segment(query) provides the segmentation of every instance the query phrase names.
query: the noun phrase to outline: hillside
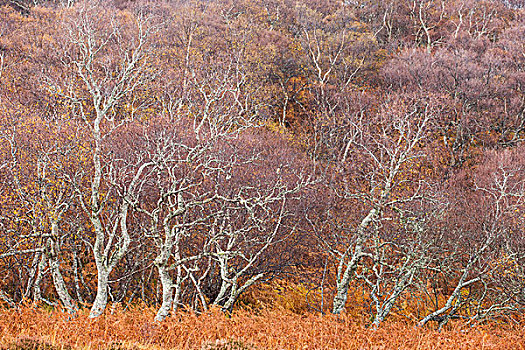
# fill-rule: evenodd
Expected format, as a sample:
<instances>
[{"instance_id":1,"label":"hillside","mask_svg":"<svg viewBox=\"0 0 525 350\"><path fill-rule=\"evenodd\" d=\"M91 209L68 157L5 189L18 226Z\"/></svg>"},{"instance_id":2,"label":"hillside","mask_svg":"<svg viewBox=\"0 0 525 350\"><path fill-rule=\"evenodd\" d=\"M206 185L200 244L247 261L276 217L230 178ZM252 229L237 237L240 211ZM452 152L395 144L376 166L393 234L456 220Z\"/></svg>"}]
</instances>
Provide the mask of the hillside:
<instances>
[{"instance_id":1,"label":"hillside","mask_svg":"<svg viewBox=\"0 0 525 350\"><path fill-rule=\"evenodd\" d=\"M0 5L0 293L6 325L0 344L10 346L37 328L37 341L65 347L67 340L45 336L66 327L73 346L91 347L84 336L75 341L75 327L85 327L100 340L100 319L110 319L112 329L129 343L150 344L142 332L151 332L151 345L190 349L191 336L166 340L165 327L205 327L206 322L234 324L196 337L199 348L208 341L240 339L249 346L276 348L350 348L367 339L369 346L431 348L438 329L449 349L462 343L467 348L521 344L525 298L525 19L520 1L472 0L371 0L339 1L322 0L24 1L2 1ZM255 334L269 322L267 333L282 332L274 342ZM409 332L406 345L393 345L400 340ZM37 326L28 326L34 313ZM130 317L141 320L133 326Z\"/></svg>"}]
</instances>

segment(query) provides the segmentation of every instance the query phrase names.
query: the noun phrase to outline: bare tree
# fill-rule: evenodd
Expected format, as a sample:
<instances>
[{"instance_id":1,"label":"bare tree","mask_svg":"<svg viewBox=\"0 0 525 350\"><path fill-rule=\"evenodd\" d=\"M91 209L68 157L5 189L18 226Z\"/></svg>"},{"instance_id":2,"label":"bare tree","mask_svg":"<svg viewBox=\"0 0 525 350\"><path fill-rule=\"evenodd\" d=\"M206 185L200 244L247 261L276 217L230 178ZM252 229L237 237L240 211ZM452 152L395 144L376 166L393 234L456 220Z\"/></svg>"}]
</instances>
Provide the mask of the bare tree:
<instances>
[{"instance_id":1,"label":"bare tree","mask_svg":"<svg viewBox=\"0 0 525 350\"><path fill-rule=\"evenodd\" d=\"M222 306L223 310L231 310L235 301L243 292L256 283L274 274L282 272L283 266L279 266L278 257L276 265L272 265L270 255L275 247L285 247L288 238L296 233L298 223L292 223L294 207L301 196L312 183L311 178L303 174L284 158L275 163L262 160L250 162L251 164L237 164L238 169L232 169L231 182L224 178L221 199L226 212L213 222L211 231L215 235L211 237L214 247L212 256L219 266L220 278L220 289L213 303ZM275 171L275 175L266 174L265 178L256 179L253 175L263 171L268 172Z\"/></svg>"},{"instance_id":2,"label":"bare tree","mask_svg":"<svg viewBox=\"0 0 525 350\"><path fill-rule=\"evenodd\" d=\"M61 96L68 109L66 113L84 123L83 131L90 145L91 173L79 173L75 178L78 198L94 229L95 237L92 249L98 273L97 294L89 317L97 317L103 312L108 300L108 281L111 272L128 251L131 241L127 220L131 203L130 195L136 191L139 179L150 164L139 160L126 168L127 172L121 179L120 188L116 188L114 176L119 175L115 168L119 160L113 157L107 143L111 137L133 121L137 112L144 108L146 99L139 97L138 91L154 76L148 68L148 41L154 30L141 13L127 17L124 13L112 13L113 10L85 2L74 8L62 21L63 47L59 48L64 71L64 77L46 77L51 91Z\"/></svg>"},{"instance_id":3,"label":"bare tree","mask_svg":"<svg viewBox=\"0 0 525 350\"><path fill-rule=\"evenodd\" d=\"M520 303L520 291L524 288L522 271L518 263L522 258L520 244L523 235L519 227L523 220L520 216L524 205L524 176L521 161L516 161L515 151L505 151L490 155L478 170L474 187L471 191L471 195L465 194L465 201L458 200L454 203L458 222L455 228L447 227L448 230L455 231L455 236L442 243L451 242L451 247L441 247L440 251L449 262L442 265L431 264L452 282L445 303L419 321L419 325L424 325L430 321L437 321L440 327L447 323L452 317L464 317L473 321L479 321L491 316L517 311L523 307ZM474 206L478 206L478 215L473 216L471 211ZM448 226L456 221L453 217L447 217Z\"/></svg>"},{"instance_id":4,"label":"bare tree","mask_svg":"<svg viewBox=\"0 0 525 350\"><path fill-rule=\"evenodd\" d=\"M322 247L328 251L336 262L336 291L332 312L339 313L343 310L348 297L348 288L364 258L370 259L376 268L384 268L387 249L396 249L396 243L388 238L388 222L400 222L409 205L428 197L430 189L423 176L416 176L411 169L425 166L425 147L435 110L430 101L406 96L388 96L380 106L375 115L370 115L366 108L355 111L356 101L346 100L346 114L334 120L333 126L325 128L319 149L329 149L333 150L329 159L336 166L338 182L334 182L334 192L338 202L351 204L354 212L348 214L345 224L326 229L317 226L318 236ZM399 272L409 279L415 271L415 266L421 266L420 261L411 265L408 258ZM407 286L403 284L397 292L400 292ZM368 284L372 286L372 281L368 280Z\"/></svg>"},{"instance_id":5,"label":"bare tree","mask_svg":"<svg viewBox=\"0 0 525 350\"><path fill-rule=\"evenodd\" d=\"M418 281L425 273L432 260L432 249L436 242L436 237L431 234L437 217L441 214L443 209L438 206L434 209L428 204L414 201L412 211L405 208L397 213L399 215L395 223L384 221L381 227L373 227L374 234L373 243L370 248L370 256L365 257L363 264L356 276L362 281L372 300L373 318L372 326L378 327L384 320L402 297L416 286ZM388 231L389 233L380 235L378 231Z\"/></svg>"},{"instance_id":6,"label":"bare tree","mask_svg":"<svg viewBox=\"0 0 525 350\"><path fill-rule=\"evenodd\" d=\"M34 126L39 132L41 139L37 142L36 138L29 139L17 130L26 128L28 121L13 126L10 133L3 133L3 139L8 143L9 159L7 170L10 188L9 192L13 194L12 200L20 206L20 212L14 219L14 224L18 223L22 229L20 233L13 236L13 241L9 250L0 255L6 257L22 254L34 254L33 263L29 271L26 296L33 291L35 301L39 302L42 298L40 287L40 282L45 272L46 265L49 266L55 289L63 306L71 313L76 313L77 307L69 293L60 269L61 252L65 241L70 233L65 228L64 218L71 215L70 208L73 204L72 199L72 193L66 177L69 164L63 160L69 159L69 155L75 145L70 142L66 142L52 121L36 119Z\"/></svg>"}]
</instances>

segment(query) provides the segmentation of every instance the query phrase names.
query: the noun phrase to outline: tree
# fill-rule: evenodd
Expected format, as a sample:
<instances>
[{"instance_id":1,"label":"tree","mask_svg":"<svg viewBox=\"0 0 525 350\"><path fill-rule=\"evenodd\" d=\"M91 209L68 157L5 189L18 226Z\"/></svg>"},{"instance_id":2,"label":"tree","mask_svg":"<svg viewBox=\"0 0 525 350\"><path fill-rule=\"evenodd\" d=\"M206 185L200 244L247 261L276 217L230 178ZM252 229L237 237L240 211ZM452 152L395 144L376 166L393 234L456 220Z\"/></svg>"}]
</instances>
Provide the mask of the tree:
<instances>
[{"instance_id":1,"label":"tree","mask_svg":"<svg viewBox=\"0 0 525 350\"><path fill-rule=\"evenodd\" d=\"M389 235L388 222L396 223L401 226L406 217L417 219L419 215L410 215L409 206L429 200L432 196L425 156L436 107L428 100L417 97L390 95L378 106L377 111L369 111L366 103L361 102L363 107L359 109L359 100L345 99L346 113L334 120L334 124L326 126L322 145L318 146L319 150L328 149L333 150L328 159L333 165L335 172L331 190L346 216L344 220L333 218L333 226L325 230L317 229L321 246L328 251L336 263L336 294L334 298L332 313L342 313L348 297L348 287L365 259L370 259L371 266L384 268L389 249L397 249L395 240ZM417 236L421 234L418 227L424 227L423 223L414 222L409 231ZM408 279L416 270L405 265ZM362 278L373 288L373 282L362 273ZM403 285L396 293L400 293L407 285ZM421 237L416 242L423 244ZM347 208L352 208L352 212L346 212ZM382 320L379 315L378 322Z\"/></svg>"},{"instance_id":2,"label":"tree","mask_svg":"<svg viewBox=\"0 0 525 350\"><path fill-rule=\"evenodd\" d=\"M258 144L246 138L241 138L236 152L244 157L244 162L236 162L230 171L220 174L219 180L221 184L219 196L224 212L211 222L211 230L213 234L210 238L214 246L211 257L218 264L220 280L220 288L213 302L226 310L230 311L238 297L251 286L263 280L285 272L287 263L281 251L287 249L287 243L298 234L298 221L295 215L299 201L313 181L301 167L302 163L284 143L277 140L272 140L270 136L265 143ZM279 150L269 154L267 148ZM291 163L290 158L297 162Z\"/></svg>"},{"instance_id":3,"label":"tree","mask_svg":"<svg viewBox=\"0 0 525 350\"><path fill-rule=\"evenodd\" d=\"M75 215L70 211L74 207L72 190L67 181L69 166L64 160L69 158L75 146L74 142L67 141L66 132L57 129L52 122L36 118L32 121L27 120L14 126L10 133L1 133L8 146L9 159L7 164L6 179L10 187L8 193L12 194L10 201L19 207L18 214L10 226L19 228L21 232L12 235L9 250L0 255L3 258L18 255L35 254L28 277L26 297L32 290L35 302L42 300L40 281L41 281L47 264L51 273L54 287L62 304L69 313L77 312L77 306L69 293L60 268L61 253L67 237L71 235L75 228L71 221L69 225L64 222L65 217ZM27 127L32 127L41 138L28 138L29 133L23 131Z\"/></svg>"},{"instance_id":4,"label":"tree","mask_svg":"<svg viewBox=\"0 0 525 350\"><path fill-rule=\"evenodd\" d=\"M463 172L450 182L452 186L462 188L457 192L450 188L449 193L455 197L450 200L451 206L443 227L452 237L437 242L439 255L435 257L435 262L429 266L439 272L450 284L445 302L436 306L436 310L427 315L419 321L419 325L424 325L430 321L437 321L440 327L445 324L453 317L464 317L473 321L481 321L491 316L514 312L521 309L520 291L524 288L523 272L518 262L522 259L522 245L523 233L520 227L523 223L524 176L522 161L519 150L488 151L472 178ZM471 215L474 209L478 215Z\"/></svg>"},{"instance_id":5,"label":"tree","mask_svg":"<svg viewBox=\"0 0 525 350\"><path fill-rule=\"evenodd\" d=\"M131 204L130 197L137 189L138 180L151 164L135 158L136 163L126 164L119 170L119 159L114 157L108 141L136 119L136 114L144 108L147 100L142 90L146 82L154 77L148 66L148 41L154 30L148 23L148 19L140 13L134 15L128 12L113 14L111 9L102 7L86 2L72 9L62 21L62 46L57 48L63 64L61 76L47 76L50 91L61 97L69 117L83 122L84 126L81 132L90 148L91 168L73 179L82 208L88 216L95 234L92 250L98 273L97 294L89 317L96 317L102 314L108 299L108 280L111 272L128 251L131 239L127 220Z\"/></svg>"},{"instance_id":6,"label":"tree","mask_svg":"<svg viewBox=\"0 0 525 350\"><path fill-rule=\"evenodd\" d=\"M288 185L280 182L282 174L273 182L262 181L258 189L248 181L251 172L260 172L265 163L261 159L262 149L252 150L243 143L253 142L255 130L261 127L260 101L254 97L261 88L252 82L247 50L251 30L228 19L219 27L205 21L208 14L199 13L186 25L181 25L178 46L185 54L171 58L179 71L171 71L162 103L165 115L157 117L158 126L165 131L151 127L150 145L154 175L143 179L145 190L135 199L146 230L155 242L156 252L155 262L162 286L162 304L155 318L160 321L184 302L183 295L195 295L194 309L207 309L209 303L220 305L229 311L240 294L264 277L267 271L260 271L246 281L240 281L246 276L252 274L268 248L278 243L276 237L281 234L282 219L288 206L276 207L276 202L285 201L306 184ZM282 218L273 226L265 224L265 220L273 221L272 214ZM203 33L223 38L206 44L207 37ZM219 283L218 291L206 291L213 288L212 283Z\"/></svg>"}]
</instances>

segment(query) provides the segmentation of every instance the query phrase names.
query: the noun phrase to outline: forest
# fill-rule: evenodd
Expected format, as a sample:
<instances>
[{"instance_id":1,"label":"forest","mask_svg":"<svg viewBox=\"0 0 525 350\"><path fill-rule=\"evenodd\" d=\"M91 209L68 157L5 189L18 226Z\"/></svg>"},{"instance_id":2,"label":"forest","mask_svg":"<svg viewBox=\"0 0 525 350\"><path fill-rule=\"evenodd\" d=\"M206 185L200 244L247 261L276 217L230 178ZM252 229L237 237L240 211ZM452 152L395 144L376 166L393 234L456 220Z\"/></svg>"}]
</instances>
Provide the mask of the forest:
<instances>
[{"instance_id":1,"label":"forest","mask_svg":"<svg viewBox=\"0 0 525 350\"><path fill-rule=\"evenodd\" d=\"M0 320L0 349L165 349L208 349L495 348L525 348L525 2L517 0L0 0Z\"/></svg>"}]
</instances>

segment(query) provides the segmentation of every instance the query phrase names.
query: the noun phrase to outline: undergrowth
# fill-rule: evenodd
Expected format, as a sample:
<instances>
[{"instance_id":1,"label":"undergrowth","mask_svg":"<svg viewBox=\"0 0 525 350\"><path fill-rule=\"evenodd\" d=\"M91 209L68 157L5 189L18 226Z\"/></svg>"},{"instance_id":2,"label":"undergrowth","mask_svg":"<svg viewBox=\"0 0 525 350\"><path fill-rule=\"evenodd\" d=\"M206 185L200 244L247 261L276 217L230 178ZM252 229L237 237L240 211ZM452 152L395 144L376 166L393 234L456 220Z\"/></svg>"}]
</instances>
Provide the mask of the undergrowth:
<instances>
[{"instance_id":1,"label":"undergrowth","mask_svg":"<svg viewBox=\"0 0 525 350\"><path fill-rule=\"evenodd\" d=\"M180 312L159 323L153 321L155 309L137 306L127 310L116 308L96 319L89 319L87 311L81 311L75 318L61 312L26 306L21 308L0 310L0 348L12 350L40 350L111 349L115 350L134 349L246 350L275 349L472 349L525 349L525 323L512 325L482 325L470 327L460 322L451 323L440 332L431 327L417 328L407 322L398 321L386 322L377 330L366 328L352 316L346 315L333 316L310 313L298 314L282 309L260 310L256 313L248 310L238 310L228 317L219 310L215 309L201 315L190 312Z\"/></svg>"}]
</instances>

